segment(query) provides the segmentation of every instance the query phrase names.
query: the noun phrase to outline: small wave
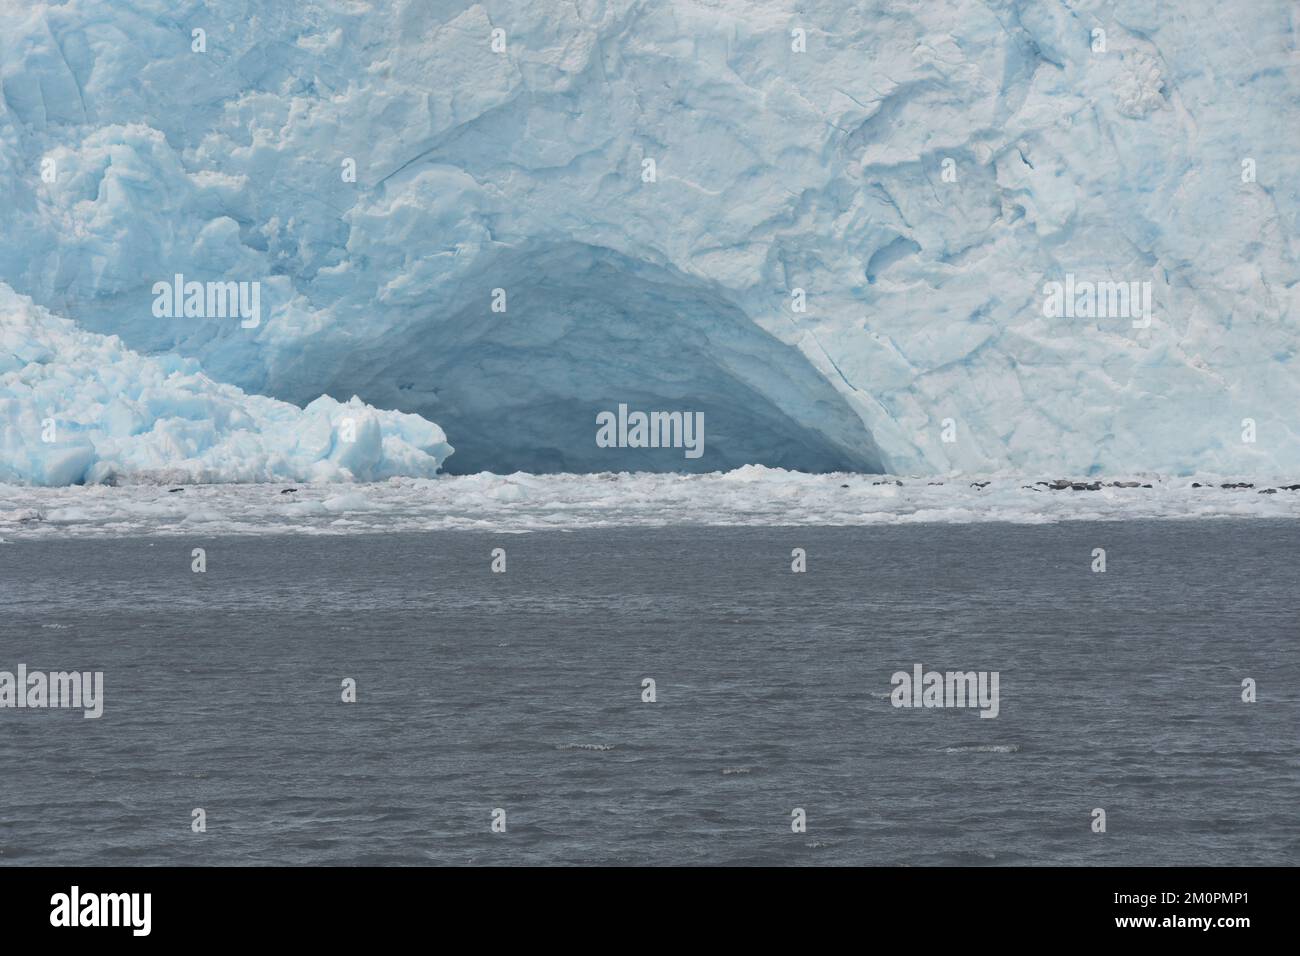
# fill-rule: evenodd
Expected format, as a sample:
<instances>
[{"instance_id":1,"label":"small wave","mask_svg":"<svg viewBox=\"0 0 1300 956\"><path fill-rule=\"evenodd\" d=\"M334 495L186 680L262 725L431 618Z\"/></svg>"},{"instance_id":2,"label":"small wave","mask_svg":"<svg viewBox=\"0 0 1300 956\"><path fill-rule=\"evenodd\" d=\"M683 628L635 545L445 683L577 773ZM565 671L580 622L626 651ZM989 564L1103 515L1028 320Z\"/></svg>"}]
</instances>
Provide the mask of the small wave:
<instances>
[{"instance_id":1,"label":"small wave","mask_svg":"<svg viewBox=\"0 0 1300 956\"><path fill-rule=\"evenodd\" d=\"M1016 744L975 744L970 745L956 745L943 748L941 752L950 754L957 753L1016 753L1020 751L1020 746Z\"/></svg>"},{"instance_id":2,"label":"small wave","mask_svg":"<svg viewBox=\"0 0 1300 956\"><path fill-rule=\"evenodd\" d=\"M721 769L722 775L747 775L751 773L751 768L745 767L730 767Z\"/></svg>"},{"instance_id":3,"label":"small wave","mask_svg":"<svg viewBox=\"0 0 1300 956\"><path fill-rule=\"evenodd\" d=\"M981 849L967 849L953 852L944 856L943 863L950 865L969 865L973 863L977 865L996 861L1000 858L995 852Z\"/></svg>"},{"instance_id":4,"label":"small wave","mask_svg":"<svg viewBox=\"0 0 1300 956\"><path fill-rule=\"evenodd\" d=\"M563 744L555 746L557 750L566 751L574 750L595 751L600 752L611 751L615 749L615 745L603 744L575 743L577 744Z\"/></svg>"},{"instance_id":5,"label":"small wave","mask_svg":"<svg viewBox=\"0 0 1300 956\"><path fill-rule=\"evenodd\" d=\"M41 629L69 629L71 625L56 623L42 624Z\"/></svg>"}]
</instances>

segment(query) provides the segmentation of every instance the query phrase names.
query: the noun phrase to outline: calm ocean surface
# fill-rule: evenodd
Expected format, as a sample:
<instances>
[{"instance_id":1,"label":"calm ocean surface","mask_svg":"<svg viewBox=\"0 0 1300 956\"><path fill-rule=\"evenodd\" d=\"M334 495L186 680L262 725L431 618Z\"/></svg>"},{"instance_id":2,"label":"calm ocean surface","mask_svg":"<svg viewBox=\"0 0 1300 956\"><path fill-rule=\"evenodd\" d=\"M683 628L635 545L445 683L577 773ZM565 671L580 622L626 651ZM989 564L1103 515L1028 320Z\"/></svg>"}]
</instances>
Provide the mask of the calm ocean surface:
<instances>
[{"instance_id":1,"label":"calm ocean surface","mask_svg":"<svg viewBox=\"0 0 1300 956\"><path fill-rule=\"evenodd\" d=\"M35 541L0 545L0 670L103 670L104 717L86 721L78 711L0 709L0 864L1300 864L1300 526L1293 522L1210 521L830 528L637 528L511 535L465 532L316 537ZM1000 716L981 720L976 709L895 710L888 699L892 672L932 669L1000 672ZM793 547L807 549L808 573L790 573ZM206 548L207 573L191 573L191 547ZM507 573L490 573L491 550L507 549ZM1258 703L1241 702L1242 679L1258 681ZM342 679L356 679L358 703L341 702ZM1107 833L1090 832L1094 807L1107 810ZM1107 549L1107 573L1090 571L1095 547ZM191 833L191 811L206 810L207 833ZM655 679L658 702L642 703L642 678ZM806 810L807 833L790 831L793 808ZM496 807L506 809L506 833L489 828Z\"/></svg>"}]
</instances>

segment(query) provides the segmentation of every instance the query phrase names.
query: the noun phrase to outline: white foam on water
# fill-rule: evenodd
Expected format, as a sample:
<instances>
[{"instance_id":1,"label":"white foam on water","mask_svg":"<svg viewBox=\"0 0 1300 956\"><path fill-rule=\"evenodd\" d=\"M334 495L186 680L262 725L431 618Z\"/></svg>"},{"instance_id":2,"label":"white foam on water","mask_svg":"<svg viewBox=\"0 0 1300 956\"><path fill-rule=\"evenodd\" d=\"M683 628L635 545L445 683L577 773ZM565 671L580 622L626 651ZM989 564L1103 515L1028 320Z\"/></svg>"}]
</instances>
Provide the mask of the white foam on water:
<instances>
[{"instance_id":1,"label":"white foam on water","mask_svg":"<svg viewBox=\"0 0 1300 956\"><path fill-rule=\"evenodd\" d=\"M283 484L195 484L176 495L159 485L37 487L0 484L0 536L17 541L39 538L204 535L356 534L407 531L477 530L503 533L639 526L856 526L1001 522L1035 524L1075 521L1170 520L1229 518L1300 519L1300 491L1283 490L1293 479L1253 480L1254 488L1217 488L1231 479L1220 476L1164 478L1137 476L1146 487L1118 487L1105 483L1096 491L1051 490L1024 476L993 476L979 489L969 476L934 484L932 479L901 477L902 485L880 484L881 476L854 474L815 475L748 465L730 472L695 475L642 473L473 475L391 479L368 484L295 483L296 493L282 496ZM507 505L500 496L503 488L511 489Z\"/></svg>"}]
</instances>

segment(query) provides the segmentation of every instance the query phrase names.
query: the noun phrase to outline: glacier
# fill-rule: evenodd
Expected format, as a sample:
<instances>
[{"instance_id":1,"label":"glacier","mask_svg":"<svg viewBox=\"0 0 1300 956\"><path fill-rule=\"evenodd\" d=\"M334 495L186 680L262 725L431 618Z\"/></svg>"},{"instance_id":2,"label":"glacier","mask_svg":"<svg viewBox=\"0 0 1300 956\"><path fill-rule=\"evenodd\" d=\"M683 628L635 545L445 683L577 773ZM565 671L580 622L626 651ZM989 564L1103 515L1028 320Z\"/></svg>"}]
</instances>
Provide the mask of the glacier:
<instances>
[{"instance_id":1,"label":"glacier","mask_svg":"<svg viewBox=\"0 0 1300 956\"><path fill-rule=\"evenodd\" d=\"M85 331L37 306L0 283L0 482L42 486L94 484L301 481L307 482L372 481L398 476L433 476L452 450L439 426L413 415L370 408L355 397L345 404L323 395L303 408L211 381L193 360L173 355L146 358L124 347L119 338Z\"/></svg>"},{"instance_id":2,"label":"glacier","mask_svg":"<svg viewBox=\"0 0 1300 956\"><path fill-rule=\"evenodd\" d=\"M933 4L888 0L578 0L574 3L332 0L303 6L259 0L0 0L0 264L6 336L54 349L42 393L9 361L0 481L64 483L135 473L169 480L366 479L447 472L715 471L755 465L806 471L917 474L1283 474L1300 470L1296 349L1300 80L1296 6L1287 0L960 0ZM703 458L595 447L594 413L617 405L704 411L710 438ZM1042 287L1069 274L1153 285L1155 319L1143 329L1122 318L1046 318ZM259 281L264 315L260 323L155 316L151 287L180 273L204 281ZM338 398L354 396L375 427L363 461L340 461L327 449ZM64 416L80 430L57 454L39 448L41 419ZM169 395L143 412L136 375Z\"/></svg>"}]
</instances>

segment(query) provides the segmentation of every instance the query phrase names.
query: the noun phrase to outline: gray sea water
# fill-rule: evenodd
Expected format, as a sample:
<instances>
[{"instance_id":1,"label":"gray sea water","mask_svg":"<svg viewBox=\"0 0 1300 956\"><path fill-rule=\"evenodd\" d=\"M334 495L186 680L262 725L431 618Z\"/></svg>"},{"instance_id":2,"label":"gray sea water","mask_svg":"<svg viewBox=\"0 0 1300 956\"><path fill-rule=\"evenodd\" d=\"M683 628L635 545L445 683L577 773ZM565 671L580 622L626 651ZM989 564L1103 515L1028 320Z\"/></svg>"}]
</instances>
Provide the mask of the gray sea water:
<instances>
[{"instance_id":1,"label":"gray sea water","mask_svg":"<svg viewBox=\"0 0 1300 956\"><path fill-rule=\"evenodd\" d=\"M69 711L0 709L0 864L1300 864L1300 566L1294 522L1223 521L829 528L638 528L508 535L465 532L318 537L37 541L0 545L0 669L103 670L106 702L101 720ZM888 698L891 674L919 663L938 670L998 670L1001 714L982 720L975 709L894 709ZM793 547L807 549L808 573L790 573ZM490 572L491 549L506 548L507 573ZM191 572L191 548L206 548L207 573ZM1242 679L1258 681L1258 702L1241 701ZM357 703L341 702L342 679L357 681ZM1092 833L1092 809L1106 809L1107 833ZM192 809L206 810L207 833L191 832ZM807 833L791 832L792 809L806 810ZM1095 547L1107 549L1107 572L1090 570ZM491 832L493 808L506 810L506 833ZM642 679L655 679L657 702L642 702Z\"/></svg>"}]
</instances>

